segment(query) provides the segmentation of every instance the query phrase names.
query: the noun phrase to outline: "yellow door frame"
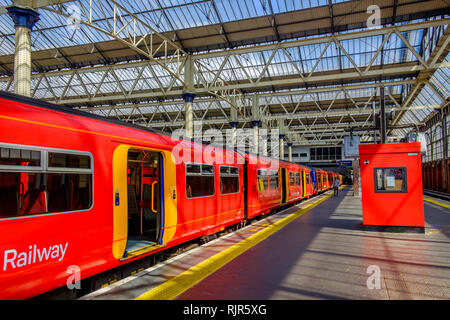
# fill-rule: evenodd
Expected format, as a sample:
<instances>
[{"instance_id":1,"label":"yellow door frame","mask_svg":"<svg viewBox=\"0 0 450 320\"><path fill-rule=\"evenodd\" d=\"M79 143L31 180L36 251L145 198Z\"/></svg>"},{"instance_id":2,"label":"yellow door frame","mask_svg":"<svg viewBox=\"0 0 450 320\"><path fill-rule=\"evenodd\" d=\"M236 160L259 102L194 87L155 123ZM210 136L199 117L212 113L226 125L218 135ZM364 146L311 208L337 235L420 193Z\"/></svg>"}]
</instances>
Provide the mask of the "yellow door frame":
<instances>
[{"instance_id":1,"label":"yellow door frame","mask_svg":"<svg viewBox=\"0 0 450 320\"><path fill-rule=\"evenodd\" d=\"M121 144L115 150L113 156L113 203L114 207L113 214L113 237L112 250L113 256L117 259L121 259L124 255L126 249L128 234L128 204L127 175L128 153L129 149L133 149L157 152L162 154L164 171L163 169L164 188L163 192L164 198L164 212L161 212L163 219L161 219L161 226L163 234L162 245L166 245L173 237L176 231L177 219L177 203L176 180L176 166L170 151L125 144Z\"/></svg>"}]
</instances>

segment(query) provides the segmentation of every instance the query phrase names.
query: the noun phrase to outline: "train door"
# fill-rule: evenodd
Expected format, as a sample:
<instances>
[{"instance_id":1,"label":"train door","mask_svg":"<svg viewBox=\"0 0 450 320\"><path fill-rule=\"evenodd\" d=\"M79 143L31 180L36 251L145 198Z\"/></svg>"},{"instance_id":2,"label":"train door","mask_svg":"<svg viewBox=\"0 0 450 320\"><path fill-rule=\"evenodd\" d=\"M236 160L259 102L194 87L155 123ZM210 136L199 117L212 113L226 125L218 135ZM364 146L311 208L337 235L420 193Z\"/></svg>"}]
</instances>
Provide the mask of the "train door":
<instances>
[{"instance_id":1,"label":"train door","mask_svg":"<svg viewBox=\"0 0 450 320\"><path fill-rule=\"evenodd\" d=\"M306 184L305 182L306 178L305 173L306 175L305 171L302 170L300 173L301 179L301 186L302 190L301 197L304 198L306 194Z\"/></svg>"},{"instance_id":2,"label":"train door","mask_svg":"<svg viewBox=\"0 0 450 320\"><path fill-rule=\"evenodd\" d=\"M288 183L286 176L287 178L287 169L285 168L281 168L280 173L281 171L281 204L285 204L287 201L287 181Z\"/></svg>"},{"instance_id":3,"label":"train door","mask_svg":"<svg viewBox=\"0 0 450 320\"><path fill-rule=\"evenodd\" d=\"M245 157L244 170L244 219L247 220L248 218L248 185L249 187L248 178L248 161Z\"/></svg>"},{"instance_id":4,"label":"train door","mask_svg":"<svg viewBox=\"0 0 450 320\"><path fill-rule=\"evenodd\" d=\"M127 189L128 211L128 234L126 251L129 253L143 248L158 244L161 237L162 228L161 227L162 217L161 219L164 204L163 189L163 158L161 153L147 150L129 149L127 161Z\"/></svg>"},{"instance_id":5,"label":"train door","mask_svg":"<svg viewBox=\"0 0 450 320\"><path fill-rule=\"evenodd\" d=\"M312 170L310 170L310 175L311 181L310 179L311 187L311 194L315 194L317 191L317 186L316 171Z\"/></svg>"}]
</instances>

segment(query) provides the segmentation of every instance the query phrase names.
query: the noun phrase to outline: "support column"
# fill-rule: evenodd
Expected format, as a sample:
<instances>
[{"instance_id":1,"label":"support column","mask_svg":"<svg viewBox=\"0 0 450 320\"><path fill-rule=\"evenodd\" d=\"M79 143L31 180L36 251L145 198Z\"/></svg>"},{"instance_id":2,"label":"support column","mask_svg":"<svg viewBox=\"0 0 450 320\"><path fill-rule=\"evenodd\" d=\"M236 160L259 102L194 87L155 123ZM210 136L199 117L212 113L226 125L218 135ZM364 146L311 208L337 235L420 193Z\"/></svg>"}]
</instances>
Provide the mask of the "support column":
<instances>
[{"instance_id":1,"label":"support column","mask_svg":"<svg viewBox=\"0 0 450 320\"><path fill-rule=\"evenodd\" d=\"M253 136L253 153L258 154L259 152L259 126L261 122L260 119L261 119L259 105L259 100L257 95L256 94L253 98L252 111L252 116Z\"/></svg>"},{"instance_id":2,"label":"support column","mask_svg":"<svg viewBox=\"0 0 450 320\"><path fill-rule=\"evenodd\" d=\"M185 66L184 75L185 87L182 96L184 100L185 104L185 128L187 137L193 138L194 134L194 127L193 106L193 102L195 97L194 88L194 67L191 54L186 57L187 60Z\"/></svg>"},{"instance_id":3,"label":"support column","mask_svg":"<svg viewBox=\"0 0 450 320\"><path fill-rule=\"evenodd\" d=\"M373 128L374 126L373 133L373 138L374 142L372 143L376 144L377 142L377 138L376 121L376 103L374 100L372 105L373 109Z\"/></svg>"},{"instance_id":4,"label":"support column","mask_svg":"<svg viewBox=\"0 0 450 320\"><path fill-rule=\"evenodd\" d=\"M15 44L14 67L14 93L26 96L31 96L31 31L36 22L39 20L39 16L38 12L29 8L24 8L16 6L6 7L9 14L13 20L15 25Z\"/></svg>"},{"instance_id":5,"label":"support column","mask_svg":"<svg viewBox=\"0 0 450 320\"><path fill-rule=\"evenodd\" d=\"M192 138L194 134L194 129L193 108L193 101L196 95L193 93L183 93L182 96L184 100L185 104L185 124L186 136Z\"/></svg>"},{"instance_id":6,"label":"support column","mask_svg":"<svg viewBox=\"0 0 450 320\"><path fill-rule=\"evenodd\" d=\"M252 121L253 129L253 153L258 154L259 152L259 127L260 121Z\"/></svg>"},{"instance_id":7,"label":"support column","mask_svg":"<svg viewBox=\"0 0 450 320\"><path fill-rule=\"evenodd\" d=\"M384 87L380 87L380 128L381 144L387 143L386 142L386 121L385 108L384 91Z\"/></svg>"},{"instance_id":8,"label":"support column","mask_svg":"<svg viewBox=\"0 0 450 320\"><path fill-rule=\"evenodd\" d=\"M237 148L237 136L238 116L238 111L236 108L232 107L230 109L230 125L232 128L232 133L231 140L232 146L234 149ZM232 96L231 99L233 103L234 106L237 106L237 101L236 96Z\"/></svg>"},{"instance_id":9,"label":"support column","mask_svg":"<svg viewBox=\"0 0 450 320\"><path fill-rule=\"evenodd\" d=\"M264 128L266 133L264 137L263 136L262 145L262 155L266 157L268 156L268 140L269 134L267 125L264 121L262 127Z\"/></svg>"},{"instance_id":10,"label":"support column","mask_svg":"<svg viewBox=\"0 0 450 320\"><path fill-rule=\"evenodd\" d=\"M280 146L279 144L280 152L280 159L283 160L284 160L284 139L286 134L285 123L285 119L279 119L278 122L279 132L279 136L280 142L279 140Z\"/></svg>"},{"instance_id":11,"label":"support column","mask_svg":"<svg viewBox=\"0 0 450 320\"><path fill-rule=\"evenodd\" d=\"M238 123L236 122L230 122L230 126L232 127L232 133L231 140L232 146L235 150L237 147L237 127Z\"/></svg>"},{"instance_id":12,"label":"support column","mask_svg":"<svg viewBox=\"0 0 450 320\"><path fill-rule=\"evenodd\" d=\"M280 159L283 160L284 160L284 139L285 135L284 134L280 134L279 136L280 142L279 141L280 145L279 144L280 151Z\"/></svg>"},{"instance_id":13,"label":"support column","mask_svg":"<svg viewBox=\"0 0 450 320\"><path fill-rule=\"evenodd\" d=\"M448 188L449 180L447 168L448 143L447 134L447 116L444 110L440 109L441 121L441 129L443 150L443 158L441 162L442 167L441 172L443 172L443 184L442 188L444 192L449 189Z\"/></svg>"},{"instance_id":14,"label":"support column","mask_svg":"<svg viewBox=\"0 0 450 320\"><path fill-rule=\"evenodd\" d=\"M287 145L288 145L288 161L291 162L292 162L292 143L289 142Z\"/></svg>"}]
</instances>

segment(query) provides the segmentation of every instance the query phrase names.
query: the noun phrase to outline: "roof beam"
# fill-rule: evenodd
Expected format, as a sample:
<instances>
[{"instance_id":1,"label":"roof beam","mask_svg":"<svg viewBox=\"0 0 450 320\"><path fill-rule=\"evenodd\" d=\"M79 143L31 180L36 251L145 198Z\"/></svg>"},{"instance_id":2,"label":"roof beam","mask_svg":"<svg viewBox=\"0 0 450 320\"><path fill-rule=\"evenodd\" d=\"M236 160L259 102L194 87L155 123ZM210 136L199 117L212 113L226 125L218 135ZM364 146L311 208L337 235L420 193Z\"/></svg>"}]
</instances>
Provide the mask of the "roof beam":
<instances>
[{"instance_id":1,"label":"roof beam","mask_svg":"<svg viewBox=\"0 0 450 320\"><path fill-rule=\"evenodd\" d=\"M450 29L448 26L447 28L425 64L430 66L430 68L421 70L420 71L417 77L414 85L412 86L402 104L402 107L399 113L396 114L392 121L393 125L397 124L402 118L408 109L407 109L414 101L420 93L424 88L431 78L439 65L446 56L449 50L450 38ZM389 130L388 133L389 133L393 130Z\"/></svg>"},{"instance_id":2,"label":"roof beam","mask_svg":"<svg viewBox=\"0 0 450 320\"><path fill-rule=\"evenodd\" d=\"M308 38L297 40L293 40L280 43L245 47L228 50L217 51L195 54L194 59L202 59L222 56L226 54L243 54L262 51L271 51L280 48L286 48L331 42L336 39L338 41L354 39L379 35L388 34L395 31L402 32L410 31L446 25L450 23L450 18L445 18L445 19L425 21L425 22L414 23L387 27L376 29L368 29L360 31L337 34L312 38Z\"/></svg>"}]
</instances>

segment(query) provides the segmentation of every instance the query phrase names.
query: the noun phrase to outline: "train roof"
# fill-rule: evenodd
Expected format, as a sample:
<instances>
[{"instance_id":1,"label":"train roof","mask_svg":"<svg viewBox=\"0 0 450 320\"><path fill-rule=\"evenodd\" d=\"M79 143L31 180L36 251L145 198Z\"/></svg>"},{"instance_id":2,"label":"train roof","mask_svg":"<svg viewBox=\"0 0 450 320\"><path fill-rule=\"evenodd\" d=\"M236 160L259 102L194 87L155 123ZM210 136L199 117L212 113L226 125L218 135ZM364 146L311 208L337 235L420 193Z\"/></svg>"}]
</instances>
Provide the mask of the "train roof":
<instances>
[{"instance_id":1,"label":"train roof","mask_svg":"<svg viewBox=\"0 0 450 320\"><path fill-rule=\"evenodd\" d=\"M87 118L111 124L134 129L155 134L163 135L168 137L172 136L169 133L158 130L148 128L138 125L132 123L128 123L117 119L108 118L81 110L71 108L66 106L60 105L30 97L20 95L13 93L0 90L0 99L4 99L26 104L50 110ZM205 146L210 145L230 151L233 151L248 159L251 155L260 159L275 160L285 164L292 164L312 170L311 167L286 160L279 159L258 155L251 152L246 152L239 150L236 148L228 148L225 146L215 145L214 143L210 143L193 139L192 140L180 139L188 142L201 144Z\"/></svg>"}]
</instances>

